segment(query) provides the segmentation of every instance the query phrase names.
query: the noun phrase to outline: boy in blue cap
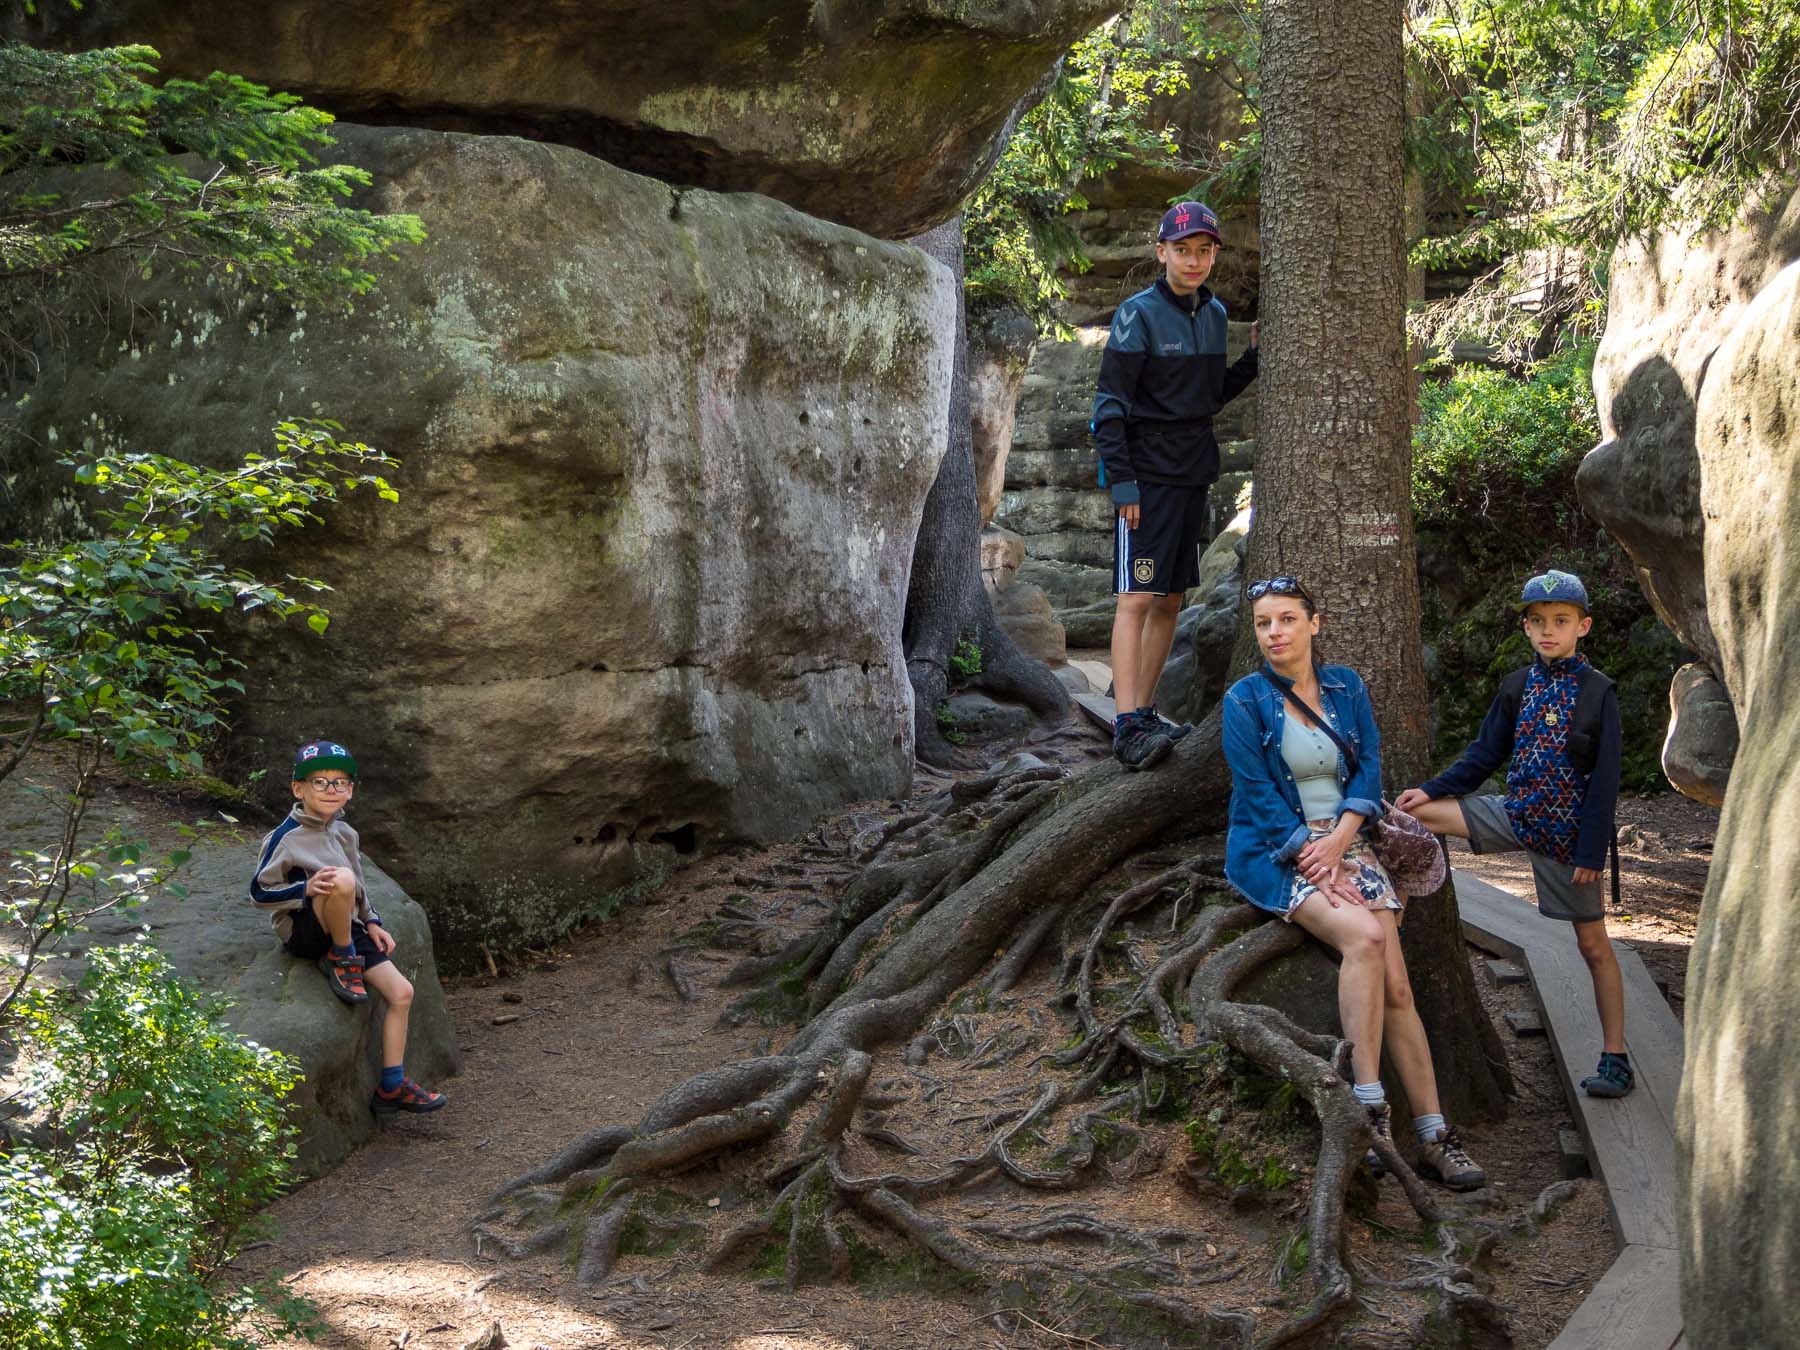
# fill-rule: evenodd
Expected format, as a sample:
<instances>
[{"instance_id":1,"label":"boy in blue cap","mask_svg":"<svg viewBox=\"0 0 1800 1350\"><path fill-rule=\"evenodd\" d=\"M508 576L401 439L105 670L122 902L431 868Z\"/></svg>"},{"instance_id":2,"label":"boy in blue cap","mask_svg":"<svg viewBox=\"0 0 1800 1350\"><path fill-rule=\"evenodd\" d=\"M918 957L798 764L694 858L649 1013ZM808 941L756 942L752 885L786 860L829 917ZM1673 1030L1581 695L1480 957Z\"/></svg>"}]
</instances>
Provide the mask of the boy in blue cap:
<instances>
[{"instance_id":1,"label":"boy in blue cap","mask_svg":"<svg viewBox=\"0 0 1800 1350\"><path fill-rule=\"evenodd\" d=\"M1621 757L1620 717L1613 685L1576 650L1592 624L1585 587L1573 574L1552 570L1528 580L1521 594L1522 624L1537 656L1532 665L1505 678L1477 738L1448 771L1400 796L1395 804L1438 833L1467 838L1476 853L1526 850L1531 861L1540 914L1570 922L1593 983L1604 1043L1597 1071L1580 1085L1592 1097L1621 1097L1632 1089L1634 1077L1625 1047L1623 981L1605 926L1601 877L1614 826ZM1505 797L1471 795L1501 765L1508 765Z\"/></svg>"},{"instance_id":2,"label":"boy in blue cap","mask_svg":"<svg viewBox=\"0 0 1800 1350\"><path fill-rule=\"evenodd\" d=\"M357 763L346 747L331 741L314 741L298 748L290 785L296 802L287 818L264 838L249 889L252 902L270 913L271 922L288 953L304 960L316 960L335 996L352 1005L368 1001L367 985L372 985L387 1005L382 1027L383 1070L370 1104L375 1114L432 1112L448 1102L444 1094L427 1090L404 1075L403 1060L414 988L389 958L396 944L369 903L363 878L357 832L341 817L358 777Z\"/></svg>"},{"instance_id":3,"label":"boy in blue cap","mask_svg":"<svg viewBox=\"0 0 1800 1350\"><path fill-rule=\"evenodd\" d=\"M1226 308L1205 286L1222 240L1215 215L1201 202L1181 202L1168 210L1160 222L1155 253L1165 275L1118 306L1102 359L1091 423L1101 462L1101 484L1109 487L1115 508L1113 589L1117 599L1111 646L1115 706L1114 755L1129 769L1149 768L1161 760L1187 728L1172 729L1159 718L1151 700L1168 655L1185 590L1197 583L1199 556L1209 542L1204 529L1208 488L1219 477L1219 449L1211 428L1214 415L1253 381L1258 371L1258 329L1253 323L1250 348L1234 365L1226 365Z\"/></svg>"}]
</instances>

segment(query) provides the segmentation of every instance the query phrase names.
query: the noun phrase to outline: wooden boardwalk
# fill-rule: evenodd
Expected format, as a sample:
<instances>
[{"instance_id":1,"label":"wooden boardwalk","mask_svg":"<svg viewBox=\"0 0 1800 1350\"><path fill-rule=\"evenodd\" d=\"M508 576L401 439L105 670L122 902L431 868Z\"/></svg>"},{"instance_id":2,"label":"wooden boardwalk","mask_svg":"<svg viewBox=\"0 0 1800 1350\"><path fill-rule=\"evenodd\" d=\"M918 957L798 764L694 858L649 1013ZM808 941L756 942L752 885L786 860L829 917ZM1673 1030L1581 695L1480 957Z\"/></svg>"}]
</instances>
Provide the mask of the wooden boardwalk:
<instances>
[{"instance_id":1,"label":"wooden boardwalk","mask_svg":"<svg viewBox=\"0 0 1800 1350\"><path fill-rule=\"evenodd\" d=\"M1610 1216L1621 1248L1617 1259L1575 1312L1549 1350L1668 1350L1682 1342L1679 1259L1676 1227L1674 1114L1684 1055L1683 1031L1634 950L1614 943L1624 979L1628 1046L1636 1076L1635 1091L1623 1099L1591 1100L1577 1086L1592 1070L1602 1042L1590 978L1567 923L1541 918L1530 901L1458 871L1453 874L1465 936L1477 947L1518 962L1528 973L1560 1071L1564 1091L1585 1142L1592 1171L1606 1187Z\"/></svg>"}]
</instances>

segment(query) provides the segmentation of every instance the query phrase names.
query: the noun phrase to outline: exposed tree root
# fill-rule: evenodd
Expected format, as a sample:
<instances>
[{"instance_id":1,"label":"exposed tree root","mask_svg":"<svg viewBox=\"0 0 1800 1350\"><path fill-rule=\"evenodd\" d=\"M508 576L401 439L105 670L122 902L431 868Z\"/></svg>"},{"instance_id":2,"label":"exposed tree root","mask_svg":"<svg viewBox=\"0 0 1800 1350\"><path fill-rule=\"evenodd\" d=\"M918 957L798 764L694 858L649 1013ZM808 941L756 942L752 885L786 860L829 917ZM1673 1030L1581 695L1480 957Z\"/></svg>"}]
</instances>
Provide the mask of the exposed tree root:
<instances>
[{"instance_id":1,"label":"exposed tree root","mask_svg":"<svg viewBox=\"0 0 1800 1350\"><path fill-rule=\"evenodd\" d=\"M1253 971L1298 949L1305 935L1238 903L1219 903L1218 858L1194 855L1107 896L1092 886L1163 827L1171 791L1188 814L1223 801L1213 722L1178 747L1168 779L1121 779L1110 765L1071 780L1033 768L953 783L928 804L850 832L842 853L861 870L830 885L830 916L813 932L772 935L737 901L696 941L761 943L724 981L753 986L727 1019L778 1009L801 1024L783 1052L710 1070L674 1087L634 1125L596 1129L502 1189L477 1234L513 1257L565 1247L585 1284L606 1280L621 1252L686 1240L709 1226L660 1182L710 1162L732 1168L760 1195L700 1257L712 1271L748 1265L785 1286L849 1275L860 1243L901 1241L928 1255L995 1310L1018 1305L1021 1288L1082 1313L1071 1325L1237 1347L1288 1345L1380 1293L1432 1293L1436 1317L1482 1324L1498 1317L1475 1278L1485 1248L1529 1216L1497 1223L1424 1187L1390 1143L1378 1151L1440 1246L1408 1280L1382 1283L1345 1260L1345 1196L1372 1136L1347 1080L1348 1044L1301 1028L1276 1009L1235 1001L1232 993ZM1247 1260L1187 1229L1122 1227L1075 1203L1030 1199L1106 1185L1161 1167L1168 1133L1149 1120L1230 1051L1285 1085L1310 1108L1320 1134L1304 1211L1306 1304L1229 1308L1195 1291L1243 1276ZM972 1069L1006 1063L1034 1053L1040 1076L955 1122L974 1125L979 1143L954 1157L895 1126L895 1114L926 1106L943 1088L927 1069L939 1055ZM1017 1005L1017 987L1052 940L1061 948L1061 997L1074 1013L1073 1041L1054 1050L1036 1033L1068 1018ZM957 1227L934 1201L971 1188L1020 1197L1011 1214ZM877 1050L906 1045L901 1075L871 1083ZM1013 999L999 1031L984 1030L984 1008ZM871 1144L902 1161L890 1171L870 1162Z\"/></svg>"}]
</instances>

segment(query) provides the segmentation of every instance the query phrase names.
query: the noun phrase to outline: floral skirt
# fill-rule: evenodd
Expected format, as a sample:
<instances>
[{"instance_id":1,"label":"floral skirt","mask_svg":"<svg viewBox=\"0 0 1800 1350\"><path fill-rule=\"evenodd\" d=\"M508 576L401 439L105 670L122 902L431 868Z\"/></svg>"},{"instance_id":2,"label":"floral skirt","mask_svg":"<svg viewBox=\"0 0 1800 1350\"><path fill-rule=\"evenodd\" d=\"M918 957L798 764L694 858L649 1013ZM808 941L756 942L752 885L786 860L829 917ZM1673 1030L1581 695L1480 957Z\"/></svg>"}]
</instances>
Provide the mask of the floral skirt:
<instances>
[{"instance_id":1,"label":"floral skirt","mask_svg":"<svg viewBox=\"0 0 1800 1350\"><path fill-rule=\"evenodd\" d=\"M1404 903L1386 870L1376 857L1367 838L1359 833L1346 849L1341 864L1365 907L1371 910L1404 910ZM1319 890L1296 871L1284 919L1291 922L1299 904ZM1330 833L1333 823L1308 822L1309 842L1322 838Z\"/></svg>"}]
</instances>

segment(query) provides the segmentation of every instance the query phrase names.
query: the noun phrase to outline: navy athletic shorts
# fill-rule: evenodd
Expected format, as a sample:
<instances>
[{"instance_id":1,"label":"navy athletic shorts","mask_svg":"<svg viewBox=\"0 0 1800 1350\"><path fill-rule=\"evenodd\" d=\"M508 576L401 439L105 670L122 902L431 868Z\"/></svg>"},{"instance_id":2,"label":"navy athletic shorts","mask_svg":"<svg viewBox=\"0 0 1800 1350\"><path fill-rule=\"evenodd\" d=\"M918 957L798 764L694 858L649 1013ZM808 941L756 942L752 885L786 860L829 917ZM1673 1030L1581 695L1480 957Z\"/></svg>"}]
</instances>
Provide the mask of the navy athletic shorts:
<instances>
[{"instance_id":1,"label":"navy athletic shorts","mask_svg":"<svg viewBox=\"0 0 1800 1350\"><path fill-rule=\"evenodd\" d=\"M1183 592L1197 583L1200 555L1209 542L1205 530L1209 486L1183 486L1140 481L1140 515L1138 528L1129 531L1115 509L1113 590L1116 594L1139 593L1167 594Z\"/></svg>"}]
</instances>

